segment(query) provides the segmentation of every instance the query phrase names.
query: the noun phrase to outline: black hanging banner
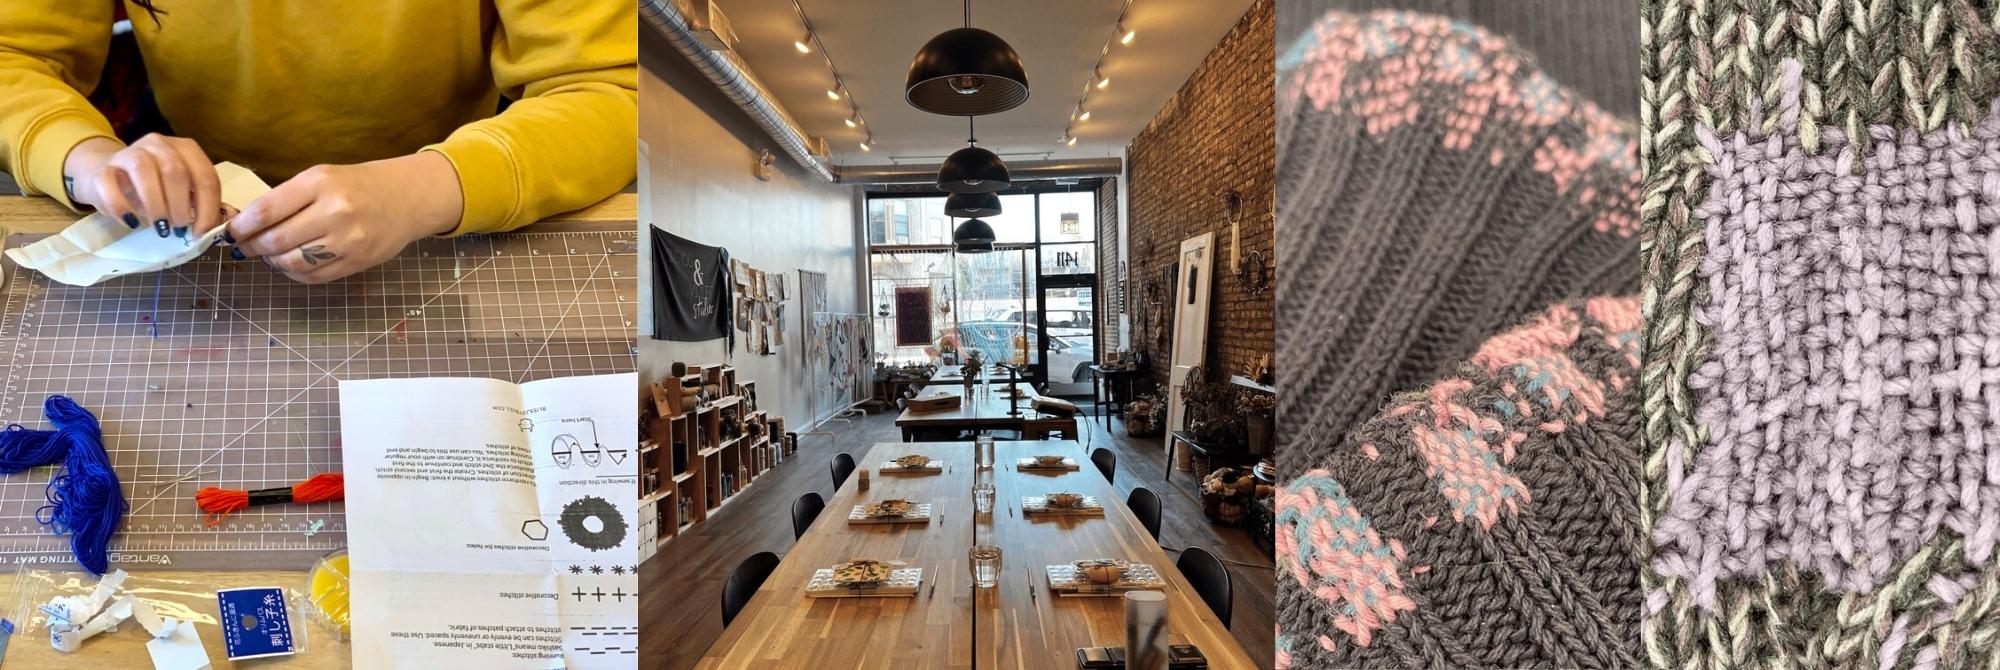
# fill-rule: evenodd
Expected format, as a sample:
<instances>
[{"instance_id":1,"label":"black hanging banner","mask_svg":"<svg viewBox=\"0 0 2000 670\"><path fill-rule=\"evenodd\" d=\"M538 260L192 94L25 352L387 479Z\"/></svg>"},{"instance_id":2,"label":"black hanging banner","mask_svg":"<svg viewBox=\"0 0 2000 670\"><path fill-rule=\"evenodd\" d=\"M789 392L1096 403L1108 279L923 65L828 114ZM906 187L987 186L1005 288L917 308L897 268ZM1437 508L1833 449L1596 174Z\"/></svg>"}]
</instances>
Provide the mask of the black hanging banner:
<instances>
[{"instance_id":1,"label":"black hanging banner","mask_svg":"<svg viewBox=\"0 0 2000 670\"><path fill-rule=\"evenodd\" d=\"M655 339L678 341L704 341L727 337L730 333L733 300L726 249L699 244L654 227L652 231L653 249L653 310Z\"/></svg>"}]
</instances>

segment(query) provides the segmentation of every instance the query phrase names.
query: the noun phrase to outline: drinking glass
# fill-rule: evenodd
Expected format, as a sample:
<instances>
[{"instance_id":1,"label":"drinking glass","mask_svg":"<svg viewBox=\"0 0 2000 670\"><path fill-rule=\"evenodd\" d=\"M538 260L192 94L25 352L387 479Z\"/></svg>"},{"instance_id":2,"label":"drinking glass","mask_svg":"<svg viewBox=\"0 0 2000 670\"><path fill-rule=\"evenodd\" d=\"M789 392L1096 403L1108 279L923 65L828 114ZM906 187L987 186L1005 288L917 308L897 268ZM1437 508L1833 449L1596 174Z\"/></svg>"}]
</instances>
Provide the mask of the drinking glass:
<instances>
[{"instance_id":1,"label":"drinking glass","mask_svg":"<svg viewBox=\"0 0 2000 670\"><path fill-rule=\"evenodd\" d=\"M1001 569L1002 552L999 547L990 545L976 545L969 550L969 564L974 585L979 588L994 588L997 584L998 576Z\"/></svg>"},{"instance_id":2,"label":"drinking glass","mask_svg":"<svg viewBox=\"0 0 2000 670\"><path fill-rule=\"evenodd\" d=\"M997 493L995 485L991 483L980 483L972 487L976 513L983 516L992 514L996 500Z\"/></svg>"},{"instance_id":3,"label":"drinking glass","mask_svg":"<svg viewBox=\"0 0 2000 670\"><path fill-rule=\"evenodd\" d=\"M989 435L980 435L975 437L975 457L977 470L993 470L995 459L995 447L994 438Z\"/></svg>"}]
</instances>

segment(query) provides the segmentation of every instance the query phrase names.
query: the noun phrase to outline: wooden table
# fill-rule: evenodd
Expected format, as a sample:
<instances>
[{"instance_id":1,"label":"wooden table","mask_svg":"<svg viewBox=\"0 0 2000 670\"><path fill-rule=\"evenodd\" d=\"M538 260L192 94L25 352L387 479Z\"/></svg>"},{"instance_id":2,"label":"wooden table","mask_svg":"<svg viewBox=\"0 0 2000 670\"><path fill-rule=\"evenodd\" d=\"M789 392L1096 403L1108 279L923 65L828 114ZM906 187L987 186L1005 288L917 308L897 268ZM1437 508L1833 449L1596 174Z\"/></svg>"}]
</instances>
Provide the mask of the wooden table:
<instances>
[{"instance_id":1,"label":"wooden table","mask_svg":"<svg viewBox=\"0 0 2000 670\"><path fill-rule=\"evenodd\" d=\"M981 523L979 540L1003 548L1002 573L999 587L979 596L977 647L980 668L1074 668L1076 648L1124 644L1124 600L1117 596L1056 596L1047 588L1046 567L1088 558L1114 558L1152 565L1168 583L1170 644L1195 644L1216 670L1259 667L1176 569L1173 557L1163 550L1126 506L1124 498L1089 463L1082 448L1073 442L996 442L996 512L990 524ZM1020 497L1056 492L1072 492L1100 498L1107 508L1104 517L1061 517L1029 519L1022 514ZM1020 472L1013 466L1020 458L1048 453L1057 449L1070 450L1081 466L1078 471L1062 473Z\"/></svg>"},{"instance_id":2,"label":"wooden table","mask_svg":"<svg viewBox=\"0 0 2000 670\"><path fill-rule=\"evenodd\" d=\"M975 385L975 398L964 398L965 387L960 384L931 384L922 394L944 393L961 397L961 406L952 409L926 412L904 409L896 421L906 442L916 441L920 434L931 434L948 430L1019 430L1025 439L1037 439L1043 435L1058 434L1070 438L1077 436L1077 422L1074 417L1047 417L1031 409L1034 399L1041 396L1028 384L1024 382L1011 385L1026 395L1017 401L1010 401L1006 395L1007 384ZM976 392L982 389L991 389L990 397ZM1019 406L1019 414L1010 414L1010 407Z\"/></svg>"},{"instance_id":3,"label":"wooden table","mask_svg":"<svg viewBox=\"0 0 2000 670\"><path fill-rule=\"evenodd\" d=\"M1136 382L1141 379L1151 380L1149 370L1142 367L1118 368L1108 368L1101 364L1092 364L1089 368L1093 377L1092 394L1093 409L1099 413L1108 430L1113 412L1121 414L1136 397ZM1106 411L1108 405L1111 409Z\"/></svg>"},{"instance_id":4,"label":"wooden table","mask_svg":"<svg viewBox=\"0 0 2000 670\"><path fill-rule=\"evenodd\" d=\"M17 635L9 642L2 668L151 668L150 658L136 628L128 626L112 636L119 639L93 639L84 643L77 653L63 654L54 650L41 636ZM0 229L7 233L56 233L79 217L48 198L17 196L0 196ZM149 571L135 572L135 576L195 582L211 590L238 587L271 586L303 588L306 573L298 571ZM322 634L323 629L312 628L306 653L285 658L256 660L257 668L345 669L351 667L349 644ZM551 217L549 221L637 221L637 197L631 194L617 194L595 205L575 212ZM220 636L212 626L201 628L201 635L216 669L230 668ZM13 573L0 575L0 603L15 603L16 582ZM73 566L55 566L82 574L82 570Z\"/></svg>"},{"instance_id":5,"label":"wooden table","mask_svg":"<svg viewBox=\"0 0 2000 670\"><path fill-rule=\"evenodd\" d=\"M1075 648L1123 644L1123 605L1121 597L1055 596L1047 589L1045 566L1083 558L1109 557L1153 564L1168 581L1170 642L1197 645L1217 670L1257 667L1174 567L1171 558L1155 543L1074 441L997 442L997 467L992 473L975 473L964 443L879 443L857 462L872 470L897 457L917 452L946 462L944 473L929 476L871 475L871 490L857 493L858 476L849 479L697 666L708 670L825 667L1061 669L1074 667ZM924 588L913 598L805 598L802 589L814 571L856 557L903 561L926 570ZM1029 521L1021 515L1019 497L1062 490L1097 496L1108 507L1103 517ZM927 526L846 524L845 515L858 502L895 497L933 504L934 520ZM999 545L1004 551L1000 586L974 594L965 554L974 541ZM1078 471L1058 474L1020 473L1012 466L1019 458L1048 453L1071 455L1082 465ZM987 519L974 519L970 488L979 476L997 484L996 512Z\"/></svg>"},{"instance_id":6,"label":"wooden table","mask_svg":"<svg viewBox=\"0 0 2000 670\"><path fill-rule=\"evenodd\" d=\"M975 470L964 443L881 443L857 460L858 468L874 471L884 462L915 452L945 462L943 474L920 476L871 474L869 491L857 491L859 475L850 476L828 502L827 507L699 662L697 668L784 669L816 667L971 668L972 627L968 625L972 598L967 553L973 542L971 490ZM806 598L802 591L815 571L854 558L900 560L925 570L922 592L916 597L852 598ZM845 518L855 504L892 497L933 504L933 520L927 525L887 524L849 525ZM714 603L688 603L689 607L713 607ZM647 630L642 634L673 634Z\"/></svg>"}]
</instances>

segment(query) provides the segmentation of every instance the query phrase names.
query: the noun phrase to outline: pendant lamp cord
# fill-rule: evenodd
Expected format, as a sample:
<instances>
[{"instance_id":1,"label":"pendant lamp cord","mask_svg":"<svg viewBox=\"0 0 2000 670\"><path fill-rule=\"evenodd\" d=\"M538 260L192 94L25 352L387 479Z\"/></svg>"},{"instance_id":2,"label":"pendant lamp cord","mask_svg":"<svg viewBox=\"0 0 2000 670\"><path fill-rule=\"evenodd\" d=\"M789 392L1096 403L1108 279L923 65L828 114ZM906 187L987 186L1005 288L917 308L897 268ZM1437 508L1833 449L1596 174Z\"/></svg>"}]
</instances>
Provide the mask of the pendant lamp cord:
<instances>
[{"instance_id":1,"label":"pendant lamp cord","mask_svg":"<svg viewBox=\"0 0 2000 670\"><path fill-rule=\"evenodd\" d=\"M964 10L964 26L970 28L970 0L964 0L963 6Z\"/></svg>"},{"instance_id":2,"label":"pendant lamp cord","mask_svg":"<svg viewBox=\"0 0 2000 670\"><path fill-rule=\"evenodd\" d=\"M968 146L976 146L976 132L974 128L974 121L976 117L972 116L967 116L968 122Z\"/></svg>"}]
</instances>

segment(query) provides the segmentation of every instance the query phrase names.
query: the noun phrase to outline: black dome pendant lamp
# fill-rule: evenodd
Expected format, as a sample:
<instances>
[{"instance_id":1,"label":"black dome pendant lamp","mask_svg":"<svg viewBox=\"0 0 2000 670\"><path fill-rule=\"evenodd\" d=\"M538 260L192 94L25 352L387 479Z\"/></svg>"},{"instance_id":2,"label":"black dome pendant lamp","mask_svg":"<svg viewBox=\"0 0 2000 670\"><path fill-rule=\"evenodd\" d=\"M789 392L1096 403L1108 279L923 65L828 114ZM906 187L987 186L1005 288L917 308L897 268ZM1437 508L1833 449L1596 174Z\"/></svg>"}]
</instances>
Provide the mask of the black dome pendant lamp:
<instances>
[{"instance_id":1,"label":"black dome pendant lamp","mask_svg":"<svg viewBox=\"0 0 2000 670\"><path fill-rule=\"evenodd\" d=\"M996 193L1011 187L1011 178L1005 165L997 155L976 145L976 138L971 131L973 119L968 117L969 134L967 147L959 150L950 155L941 166L938 175L938 187L950 193Z\"/></svg>"},{"instance_id":2,"label":"black dome pendant lamp","mask_svg":"<svg viewBox=\"0 0 2000 670\"><path fill-rule=\"evenodd\" d=\"M949 217L974 218L1000 215L1002 211L999 195L991 193L954 193L947 197L945 204L945 212Z\"/></svg>"},{"instance_id":3,"label":"black dome pendant lamp","mask_svg":"<svg viewBox=\"0 0 2000 670\"><path fill-rule=\"evenodd\" d=\"M965 0L965 27L949 30L934 37L921 48L914 58L906 78L906 99L913 107L936 114L954 116L973 116L994 114L1012 109L1024 103L1029 98L1029 87L1019 55L1005 40L990 32L970 27L970 0Z\"/></svg>"},{"instance_id":4,"label":"black dome pendant lamp","mask_svg":"<svg viewBox=\"0 0 2000 670\"><path fill-rule=\"evenodd\" d=\"M954 230L953 241L955 250L960 253L983 253L992 251L996 236L994 229L991 225L979 218L971 218L960 223Z\"/></svg>"}]
</instances>

